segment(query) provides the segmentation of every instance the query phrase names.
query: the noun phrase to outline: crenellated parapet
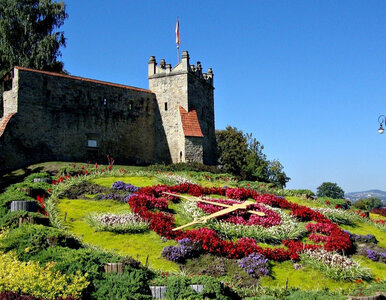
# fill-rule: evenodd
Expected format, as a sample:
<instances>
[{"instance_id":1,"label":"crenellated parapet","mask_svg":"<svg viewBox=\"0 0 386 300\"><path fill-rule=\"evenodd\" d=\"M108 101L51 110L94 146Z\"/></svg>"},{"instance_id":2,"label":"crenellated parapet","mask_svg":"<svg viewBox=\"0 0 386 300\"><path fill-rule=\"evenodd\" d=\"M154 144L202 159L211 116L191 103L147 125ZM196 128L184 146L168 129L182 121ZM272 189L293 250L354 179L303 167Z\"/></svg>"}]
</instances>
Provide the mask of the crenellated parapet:
<instances>
[{"instance_id":1,"label":"crenellated parapet","mask_svg":"<svg viewBox=\"0 0 386 300\"><path fill-rule=\"evenodd\" d=\"M160 60L158 65L155 56L151 56L148 63L148 77L149 79L158 77L178 75L186 73L194 75L199 78L203 80L209 84L213 86L213 72L212 67L208 69L207 73L203 73L202 68L201 62L199 60L196 65L190 65L189 56L188 51L183 51L181 60L176 66L172 67L172 65L166 63L165 59Z\"/></svg>"}]
</instances>

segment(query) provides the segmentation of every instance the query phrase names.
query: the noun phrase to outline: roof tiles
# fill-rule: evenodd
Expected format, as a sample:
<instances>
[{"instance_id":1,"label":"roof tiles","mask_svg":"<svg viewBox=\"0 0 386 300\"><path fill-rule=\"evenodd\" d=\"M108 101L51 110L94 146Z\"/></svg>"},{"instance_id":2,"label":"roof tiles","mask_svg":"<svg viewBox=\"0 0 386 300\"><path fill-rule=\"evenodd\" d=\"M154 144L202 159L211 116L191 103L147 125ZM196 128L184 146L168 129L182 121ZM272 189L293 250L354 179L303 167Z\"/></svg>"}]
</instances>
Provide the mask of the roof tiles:
<instances>
[{"instance_id":1,"label":"roof tiles","mask_svg":"<svg viewBox=\"0 0 386 300\"><path fill-rule=\"evenodd\" d=\"M182 107L180 106L179 108L181 117L182 125L184 133L185 136L194 137L204 137L203 133L202 133L198 119L197 113L195 109L193 109L188 112Z\"/></svg>"}]
</instances>

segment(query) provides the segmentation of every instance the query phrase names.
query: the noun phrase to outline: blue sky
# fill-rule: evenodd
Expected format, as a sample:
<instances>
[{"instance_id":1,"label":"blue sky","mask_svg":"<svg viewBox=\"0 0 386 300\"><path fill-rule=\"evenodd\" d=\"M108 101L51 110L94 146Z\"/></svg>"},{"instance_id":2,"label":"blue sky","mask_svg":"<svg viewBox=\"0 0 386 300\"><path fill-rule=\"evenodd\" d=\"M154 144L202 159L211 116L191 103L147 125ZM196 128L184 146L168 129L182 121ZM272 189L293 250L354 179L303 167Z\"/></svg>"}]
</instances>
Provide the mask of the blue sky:
<instances>
[{"instance_id":1,"label":"blue sky","mask_svg":"<svg viewBox=\"0 0 386 300\"><path fill-rule=\"evenodd\" d=\"M200 60L205 71L210 66L214 71L216 128L223 129L229 124L252 134L265 146L264 151L269 159L279 159L291 180L287 188L306 188L314 190L324 181L336 182L347 192L375 189L386 190L386 135L378 135L378 116L386 113L386 1L325 0L283 1L134 1L66 0L69 17L62 28L67 39L67 47L62 50L65 69L73 75L147 88L147 63L150 56L155 55L158 61L163 58L174 66L177 61L174 29L177 15L180 19L181 49L189 51L192 64Z\"/></svg>"}]
</instances>

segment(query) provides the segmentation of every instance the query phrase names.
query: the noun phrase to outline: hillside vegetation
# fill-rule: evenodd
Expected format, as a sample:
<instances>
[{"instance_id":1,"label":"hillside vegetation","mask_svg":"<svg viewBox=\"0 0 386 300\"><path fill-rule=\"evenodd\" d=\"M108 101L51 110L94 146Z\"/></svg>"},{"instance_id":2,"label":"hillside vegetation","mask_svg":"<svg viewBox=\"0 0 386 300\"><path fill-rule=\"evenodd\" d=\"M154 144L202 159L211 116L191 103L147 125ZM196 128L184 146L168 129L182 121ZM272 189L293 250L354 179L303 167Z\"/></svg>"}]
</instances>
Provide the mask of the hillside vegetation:
<instances>
[{"instance_id":1,"label":"hillside vegetation","mask_svg":"<svg viewBox=\"0 0 386 300\"><path fill-rule=\"evenodd\" d=\"M228 174L214 173L195 167L179 165L174 168L163 166L140 167L114 166L111 170L106 166L59 163L44 163L8 174L2 178L3 192L0 196L0 225L2 229L0 240L0 264L12 260L14 268L20 268L24 262L35 261L43 268L49 262L51 272L57 272L59 290L47 285L39 292L15 282L10 285L0 280L0 293L28 294L37 297L56 298L74 296L97 299L129 295L134 299L151 299L149 285L167 285L169 299L185 298L229 299L263 297L267 299L311 299L318 290L319 299L345 299L345 295L371 294L386 291L385 282L386 242L385 217L374 213L367 218L363 211L351 210L347 201L340 199L314 198L310 190L281 190L270 184L250 181L241 181ZM217 204L231 206L251 200L248 210L265 213L262 217L239 210L204 223L197 223L178 231L172 229L221 210ZM38 205L37 212L9 211L11 201L35 201ZM119 262L125 266L123 274L104 273L104 265ZM199 196L212 199L213 205L173 196L167 196L164 192L178 194L190 198ZM198 294L190 289L189 284L204 284L205 290ZM25 281L31 280L26 273Z\"/></svg>"}]
</instances>

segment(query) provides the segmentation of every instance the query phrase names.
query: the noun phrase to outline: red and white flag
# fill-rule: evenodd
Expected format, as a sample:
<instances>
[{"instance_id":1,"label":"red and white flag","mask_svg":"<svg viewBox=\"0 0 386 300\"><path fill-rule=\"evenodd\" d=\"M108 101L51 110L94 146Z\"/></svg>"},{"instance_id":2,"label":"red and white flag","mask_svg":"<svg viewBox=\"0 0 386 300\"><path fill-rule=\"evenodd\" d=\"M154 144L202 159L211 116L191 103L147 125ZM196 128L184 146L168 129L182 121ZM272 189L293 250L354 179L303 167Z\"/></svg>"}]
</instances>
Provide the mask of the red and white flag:
<instances>
[{"instance_id":1,"label":"red and white flag","mask_svg":"<svg viewBox=\"0 0 386 300\"><path fill-rule=\"evenodd\" d=\"M176 39L177 49L181 43L180 39L179 24L179 20L177 17L177 21L175 31L176 35Z\"/></svg>"}]
</instances>

